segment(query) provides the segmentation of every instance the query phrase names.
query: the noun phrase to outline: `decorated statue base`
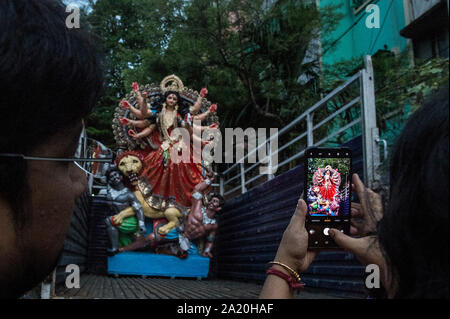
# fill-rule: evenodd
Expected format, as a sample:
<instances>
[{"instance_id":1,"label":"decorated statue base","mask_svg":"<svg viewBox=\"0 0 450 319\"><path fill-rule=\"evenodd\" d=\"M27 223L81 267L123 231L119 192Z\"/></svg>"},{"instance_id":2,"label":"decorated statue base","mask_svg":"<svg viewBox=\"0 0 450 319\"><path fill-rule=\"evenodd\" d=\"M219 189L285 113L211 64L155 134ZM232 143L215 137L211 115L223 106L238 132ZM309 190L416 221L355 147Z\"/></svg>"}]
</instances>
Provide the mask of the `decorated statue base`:
<instances>
[{"instance_id":1,"label":"decorated statue base","mask_svg":"<svg viewBox=\"0 0 450 319\"><path fill-rule=\"evenodd\" d=\"M209 258L199 255L196 247L192 245L188 252L188 257L184 259L169 255L157 254L151 252L135 251L123 252L108 258L108 274L121 275L159 276L172 278L176 277L183 278L195 278L199 279L208 277L209 269ZM166 237L168 239L178 238L178 234L177 229L173 229ZM153 224L146 222L147 234L153 230Z\"/></svg>"}]
</instances>

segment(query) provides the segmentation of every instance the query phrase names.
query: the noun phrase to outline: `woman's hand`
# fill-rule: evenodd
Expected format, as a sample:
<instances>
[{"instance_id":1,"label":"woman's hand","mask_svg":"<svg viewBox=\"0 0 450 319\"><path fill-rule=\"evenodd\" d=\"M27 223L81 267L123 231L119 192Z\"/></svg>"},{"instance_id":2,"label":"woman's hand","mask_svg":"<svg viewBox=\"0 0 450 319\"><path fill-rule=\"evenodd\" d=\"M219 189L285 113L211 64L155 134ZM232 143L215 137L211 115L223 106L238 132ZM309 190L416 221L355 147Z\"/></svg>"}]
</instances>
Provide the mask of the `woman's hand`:
<instances>
[{"instance_id":1,"label":"woman's hand","mask_svg":"<svg viewBox=\"0 0 450 319\"><path fill-rule=\"evenodd\" d=\"M132 84L132 88L134 92L137 92L139 90L139 86L137 82L133 82Z\"/></svg>"},{"instance_id":2,"label":"woman's hand","mask_svg":"<svg viewBox=\"0 0 450 319\"><path fill-rule=\"evenodd\" d=\"M337 245L347 251L353 253L358 260L365 266L372 264L377 265L380 271L380 280L384 287L389 289L388 292L389 293L391 282L391 274L387 266L387 264L382 252L377 236L373 235L360 238L352 238L335 229L330 229L329 232L330 237L334 240Z\"/></svg>"},{"instance_id":3,"label":"woman's hand","mask_svg":"<svg viewBox=\"0 0 450 319\"><path fill-rule=\"evenodd\" d=\"M376 225L383 215L383 210L381 196L377 194L370 189L365 187L357 174L353 174L352 179L352 190L357 193L361 203L352 203L351 208L351 223L350 234L362 237L371 234L376 233Z\"/></svg>"},{"instance_id":4,"label":"woman's hand","mask_svg":"<svg viewBox=\"0 0 450 319\"><path fill-rule=\"evenodd\" d=\"M338 246L354 254L357 259L365 266L372 264L376 264L380 268L381 280L384 286L387 287L390 285L390 274L377 237L375 234L378 221L382 218L383 213L381 197L380 196L364 186L357 174L354 174L352 178L353 183L352 188L357 193L361 203L352 203L351 218L352 225L350 231L351 235L358 235L362 238L354 238L346 235L335 229L330 229L329 234Z\"/></svg>"},{"instance_id":5,"label":"woman's hand","mask_svg":"<svg viewBox=\"0 0 450 319\"><path fill-rule=\"evenodd\" d=\"M306 204L301 198L298 202L297 207L286 230L285 231L276 255L275 261L285 264L299 273L304 272L312 262L317 254L317 251L308 251L308 234L305 227L305 221L307 210ZM278 276L268 275L260 295L260 299L269 299L292 298L292 291L286 281ZM292 275L279 265L272 266L279 271L283 272L288 275Z\"/></svg>"},{"instance_id":6,"label":"woman's hand","mask_svg":"<svg viewBox=\"0 0 450 319\"><path fill-rule=\"evenodd\" d=\"M283 235L281 242L274 260L287 265L300 273L304 272L312 262L317 254L317 251L308 251L308 234L305 225L305 220L307 212L307 206L302 198L298 202L294 215L293 215L289 224Z\"/></svg>"}]
</instances>

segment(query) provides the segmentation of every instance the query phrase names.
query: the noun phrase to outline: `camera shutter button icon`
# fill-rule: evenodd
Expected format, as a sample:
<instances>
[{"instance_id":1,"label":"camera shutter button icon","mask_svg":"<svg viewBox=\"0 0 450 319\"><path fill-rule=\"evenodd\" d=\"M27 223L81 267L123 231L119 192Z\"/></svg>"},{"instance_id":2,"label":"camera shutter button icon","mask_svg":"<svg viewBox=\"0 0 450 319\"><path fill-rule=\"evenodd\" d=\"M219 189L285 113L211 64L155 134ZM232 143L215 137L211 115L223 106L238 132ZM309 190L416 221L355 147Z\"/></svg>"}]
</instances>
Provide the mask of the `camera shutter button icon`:
<instances>
[{"instance_id":1,"label":"camera shutter button icon","mask_svg":"<svg viewBox=\"0 0 450 319\"><path fill-rule=\"evenodd\" d=\"M324 228L323 233L327 236L329 236L329 228Z\"/></svg>"}]
</instances>

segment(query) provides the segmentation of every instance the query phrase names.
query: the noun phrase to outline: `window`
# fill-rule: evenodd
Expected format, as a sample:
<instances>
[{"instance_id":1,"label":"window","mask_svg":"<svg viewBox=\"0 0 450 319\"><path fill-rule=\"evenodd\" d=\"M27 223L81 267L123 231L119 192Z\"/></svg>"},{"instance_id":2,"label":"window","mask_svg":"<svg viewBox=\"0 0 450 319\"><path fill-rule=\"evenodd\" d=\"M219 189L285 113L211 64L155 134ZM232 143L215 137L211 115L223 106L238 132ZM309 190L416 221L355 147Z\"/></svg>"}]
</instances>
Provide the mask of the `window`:
<instances>
[{"instance_id":1,"label":"window","mask_svg":"<svg viewBox=\"0 0 450 319\"><path fill-rule=\"evenodd\" d=\"M350 0L351 4L352 9L353 7L354 13L355 15L359 13L364 9L365 9L368 4L372 2L371 0Z\"/></svg>"}]
</instances>

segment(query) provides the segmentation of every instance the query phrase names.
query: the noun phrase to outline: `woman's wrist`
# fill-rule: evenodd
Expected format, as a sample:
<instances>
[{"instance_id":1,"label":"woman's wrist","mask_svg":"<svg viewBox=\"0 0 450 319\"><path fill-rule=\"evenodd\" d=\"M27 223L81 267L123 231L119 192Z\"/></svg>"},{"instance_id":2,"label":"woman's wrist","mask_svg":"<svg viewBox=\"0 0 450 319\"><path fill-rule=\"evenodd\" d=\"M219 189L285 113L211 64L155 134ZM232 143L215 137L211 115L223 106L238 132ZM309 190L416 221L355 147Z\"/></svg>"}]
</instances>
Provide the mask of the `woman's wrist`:
<instances>
[{"instance_id":1,"label":"woman's wrist","mask_svg":"<svg viewBox=\"0 0 450 319\"><path fill-rule=\"evenodd\" d=\"M271 268L273 268L277 270L282 272L287 275L291 275L291 273L285 268L279 265L275 264L271 265Z\"/></svg>"},{"instance_id":2,"label":"woman's wrist","mask_svg":"<svg viewBox=\"0 0 450 319\"><path fill-rule=\"evenodd\" d=\"M296 259L290 257L289 255L282 252L278 251L275 257L274 261L279 262L286 265L291 268L295 271L300 274L303 271L297 267L298 263L294 260Z\"/></svg>"},{"instance_id":3,"label":"woman's wrist","mask_svg":"<svg viewBox=\"0 0 450 319\"><path fill-rule=\"evenodd\" d=\"M267 263L271 266L266 272L267 276L271 275L274 277L279 277L278 282L284 281L287 286L288 286L290 291L300 292L305 286L297 272L287 265L283 263L275 261Z\"/></svg>"}]
</instances>

